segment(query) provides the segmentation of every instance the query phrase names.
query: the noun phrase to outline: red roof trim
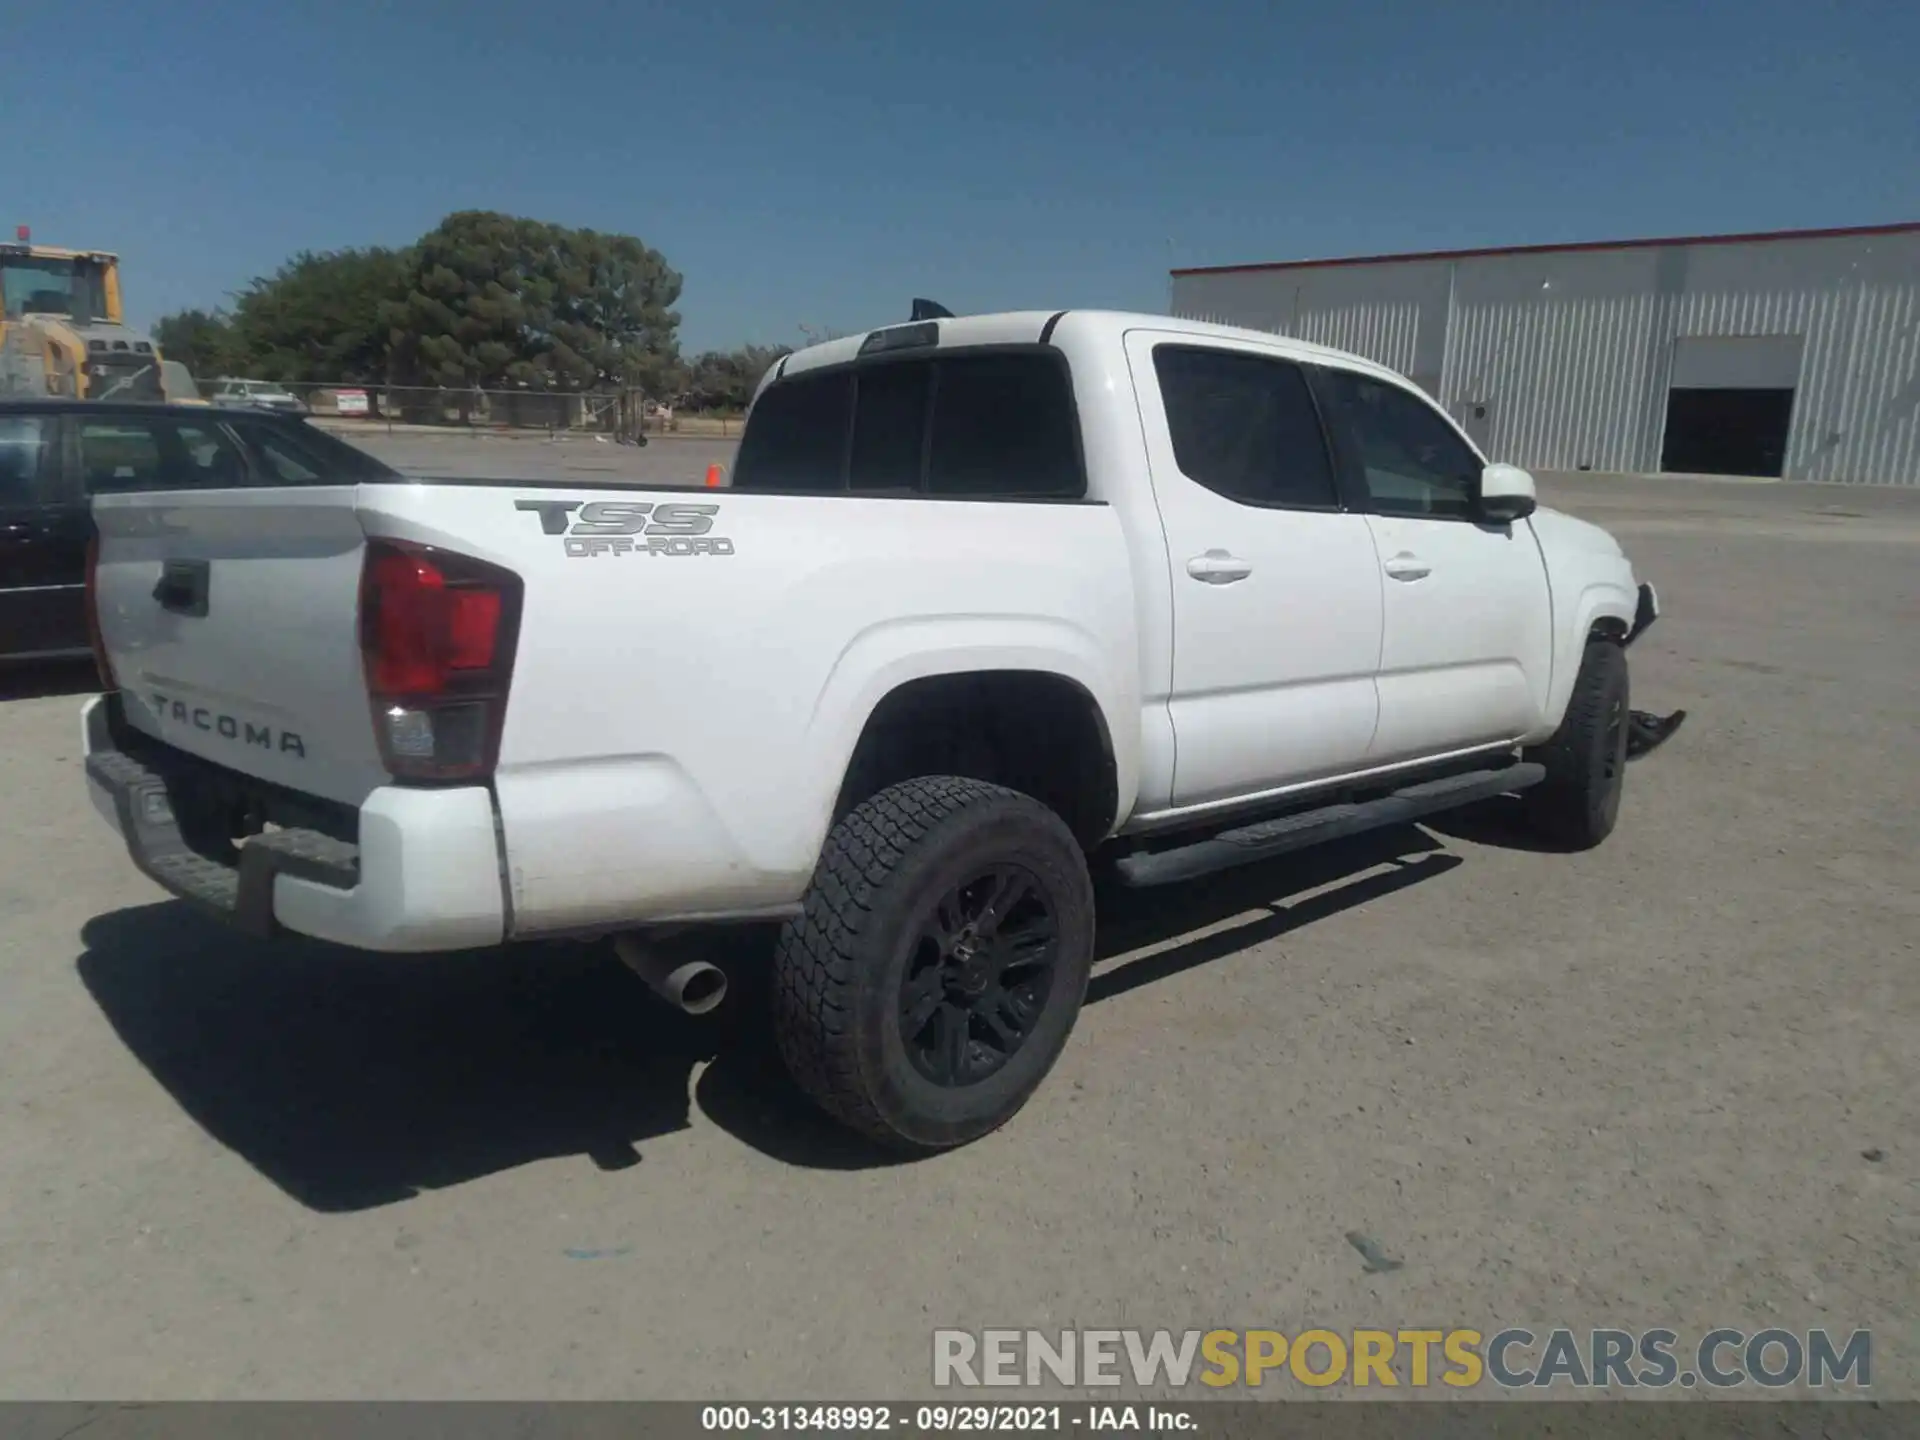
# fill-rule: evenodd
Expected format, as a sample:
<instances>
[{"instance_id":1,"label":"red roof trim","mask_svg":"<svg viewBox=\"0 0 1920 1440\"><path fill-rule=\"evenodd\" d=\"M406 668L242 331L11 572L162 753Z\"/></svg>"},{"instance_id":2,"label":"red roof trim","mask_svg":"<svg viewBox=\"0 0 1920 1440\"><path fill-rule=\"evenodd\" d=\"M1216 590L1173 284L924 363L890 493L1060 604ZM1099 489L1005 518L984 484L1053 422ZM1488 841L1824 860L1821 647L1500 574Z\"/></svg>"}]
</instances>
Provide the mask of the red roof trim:
<instances>
[{"instance_id":1,"label":"red roof trim","mask_svg":"<svg viewBox=\"0 0 1920 1440\"><path fill-rule=\"evenodd\" d=\"M1498 256L1624 250L1685 245L1714 245L1888 235L1920 232L1920 221L1868 226L1591 242L1581 242L1402 253L1369 256L1177 268L1170 272L1173 277L1422 261L1453 260Z\"/></svg>"}]
</instances>

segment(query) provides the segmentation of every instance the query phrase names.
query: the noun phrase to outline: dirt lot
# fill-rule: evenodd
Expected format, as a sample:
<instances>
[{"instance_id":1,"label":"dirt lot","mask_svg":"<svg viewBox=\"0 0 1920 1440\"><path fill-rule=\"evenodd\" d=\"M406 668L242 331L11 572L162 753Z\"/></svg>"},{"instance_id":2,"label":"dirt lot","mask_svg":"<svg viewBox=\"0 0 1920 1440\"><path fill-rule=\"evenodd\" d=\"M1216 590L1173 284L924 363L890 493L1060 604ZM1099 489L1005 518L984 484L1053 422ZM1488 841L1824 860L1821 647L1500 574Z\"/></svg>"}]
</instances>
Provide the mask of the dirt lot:
<instances>
[{"instance_id":1,"label":"dirt lot","mask_svg":"<svg viewBox=\"0 0 1920 1440\"><path fill-rule=\"evenodd\" d=\"M1633 771L1620 831L1601 851L1571 859L1526 849L1494 811L1110 906L1090 1004L1059 1070L1013 1126L964 1153L910 1165L879 1164L791 1100L751 1008L700 1023L669 1015L603 956L553 947L430 959L367 958L311 944L255 945L194 919L137 876L86 805L77 768L77 674L26 676L0 710L0 767L9 818L0 877L0 1395L57 1397L897 1396L928 1391L934 1326L1615 1326L1873 1328L1875 1392L1920 1397L1920 886L1920 493L1579 480L1554 484L1550 498L1615 527L1670 613L1634 652L1636 700L1693 712L1677 740ZM1348 1233L1368 1235L1403 1268L1370 1274Z\"/></svg>"}]
</instances>

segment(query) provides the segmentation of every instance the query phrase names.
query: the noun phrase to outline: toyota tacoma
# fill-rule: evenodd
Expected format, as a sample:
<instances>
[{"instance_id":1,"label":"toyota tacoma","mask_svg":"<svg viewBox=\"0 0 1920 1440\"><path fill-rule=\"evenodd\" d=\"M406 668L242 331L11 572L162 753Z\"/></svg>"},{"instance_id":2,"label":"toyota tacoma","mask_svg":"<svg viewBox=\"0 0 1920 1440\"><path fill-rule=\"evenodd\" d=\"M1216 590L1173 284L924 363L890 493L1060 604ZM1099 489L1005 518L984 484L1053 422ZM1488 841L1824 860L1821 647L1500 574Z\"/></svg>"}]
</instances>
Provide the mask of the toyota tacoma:
<instances>
[{"instance_id":1,"label":"toyota tacoma","mask_svg":"<svg viewBox=\"0 0 1920 1440\"><path fill-rule=\"evenodd\" d=\"M265 471L97 495L89 612L106 690L83 713L86 786L140 869L169 891L261 936L285 931L379 952L442 951L556 937L609 938L657 990L690 1011L715 1003L725 980L683 942L698 927L777 921L771 992L779 1047L798 1086L846 1126L910 1151L966 1144L1012 1118L1058 1059L1082 1004L1094 955L1094 860L1127 886L1159 886L1502 795L1560 849L1597 846L1615 828L1628 762L1679 723L1629 709L1628 649L1660 612L1655 594L1603 529L1540 506L1528 472L1489 460L1417 387L1379 364L1282 337L1150 315L1074 311L918 319L792 353L761 381L725 489L414 479L373 467ZM162 407L141 423L205 426Z\"/></svg>"}]
</instances>

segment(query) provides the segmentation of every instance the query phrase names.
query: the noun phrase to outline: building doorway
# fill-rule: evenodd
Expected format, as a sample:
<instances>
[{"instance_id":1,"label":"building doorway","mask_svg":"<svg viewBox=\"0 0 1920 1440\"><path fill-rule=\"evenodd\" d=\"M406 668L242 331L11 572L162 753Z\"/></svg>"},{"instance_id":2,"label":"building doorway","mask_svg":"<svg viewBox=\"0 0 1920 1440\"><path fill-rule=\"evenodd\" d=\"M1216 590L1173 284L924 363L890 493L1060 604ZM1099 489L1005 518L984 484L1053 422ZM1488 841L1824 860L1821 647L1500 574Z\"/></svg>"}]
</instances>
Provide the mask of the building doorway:
<instances>
[{"instance_id":1,"label":"building doorway","mask_svg":"<svg viewBox=\"0 0 1920 1440\"><path fill-rule=\"evenodd\" d=\"M1741 475L1775 478L1783 477L1803 348L1803 336L1791 335L1682 336L1675 339L1659 468L1666 472Z\"/></svg>"},{"instance_id":2,"label":"building doorway","mask_svg":"<svg viewBox=\"0 0 1920 1440\"><path fill-rule=\"evenodd\" d=\"M1663 472L1734 475L1779 478L1783 474L1794 396L1792 389L1675 388L1669 392L1660 468Z\"/></svg>"}]
</instances>

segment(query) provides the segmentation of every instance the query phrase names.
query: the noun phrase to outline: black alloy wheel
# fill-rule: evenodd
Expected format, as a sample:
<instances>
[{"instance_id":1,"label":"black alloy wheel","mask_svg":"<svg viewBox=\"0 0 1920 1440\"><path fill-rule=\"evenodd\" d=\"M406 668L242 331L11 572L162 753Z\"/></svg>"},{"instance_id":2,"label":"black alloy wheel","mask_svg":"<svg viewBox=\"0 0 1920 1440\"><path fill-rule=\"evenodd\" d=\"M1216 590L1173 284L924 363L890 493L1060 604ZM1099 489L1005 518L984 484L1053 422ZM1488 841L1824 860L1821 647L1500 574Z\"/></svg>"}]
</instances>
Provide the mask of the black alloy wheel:
<instances>
[{"instance_id":1,"label":"black alloy wheel","mask_svg":"<svg viewBox=\"0 0 1920 1440\"><path fill-rule=\"evenodd\" d=\"M862 801L839 819L828 836L801 914L784 925L774 958L774 1028L783 1060L801 1089L834 1119L890 1148L923 1154L973 1142L1008 1121L1026 1104L1061 1054L1084 1000L1095 946L1094 898L1085 853L1062 818L1029 795L967 777L936 774L899 782Z\"/></svg>"},{"instance_id":2,"label":"black alloy wheel","mask_svg":"<svg viewBox=\"0 0 1920 1440\"><path fill-rule=\"evenodd\" d=\"M1036 877L1021 866L1004 865L991 868L948 889L921 923L916 951L909 959L900 992L900 1032L911 1062L921 1075L938 1085L956 1087L977 1083L998 1071L1025 1043L1048 1002L1059 945L1059 927L1051 902Z\"/></svg>"}]
</instances>

